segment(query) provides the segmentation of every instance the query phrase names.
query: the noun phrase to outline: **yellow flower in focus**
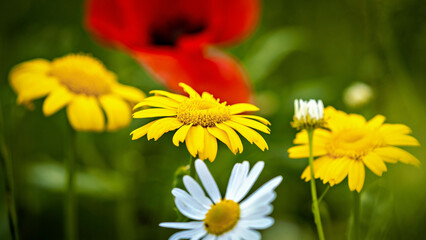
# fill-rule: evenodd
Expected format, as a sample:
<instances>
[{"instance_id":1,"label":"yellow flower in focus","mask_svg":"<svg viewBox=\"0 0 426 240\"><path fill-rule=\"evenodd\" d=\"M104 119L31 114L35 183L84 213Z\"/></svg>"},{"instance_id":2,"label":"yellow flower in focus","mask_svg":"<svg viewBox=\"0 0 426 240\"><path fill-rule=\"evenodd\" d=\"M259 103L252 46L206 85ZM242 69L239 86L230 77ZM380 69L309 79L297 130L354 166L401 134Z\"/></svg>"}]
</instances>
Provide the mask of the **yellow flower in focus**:
<instances>
[{"instance_id":1,"label":"yellow flower in focus","mask_svg":"<svg viewBox=\"0 0 426 240\"><path fill-rule=\"evenodd\" d=\"M324 112L327 129L315 129L314 133L313 150L313 155L319 157L314 162L314 170L315 178L320 178L324 184L328 183L332 186L341 182L348 176L349 190L360 192L364 184L365 174L365 166L371 170L376 175L380 176L387 171L386 163L394 163L398 162L419 166L420 163L418 159L404 150L395 146L419 146L419 142L413 137L408 135L411 131L410 128L402 124L390 124L384 123L385 117L381 115L377 115L372 119L368 121L361 115L353 114L347 114L341 111L336 110L331 107L327 107ZM293 147L288 150L290 158L305 158L309 156L308 136L305 130L297 134L294 143L301 145ZM302 178L309 182L310 179L310 169L308 165L302 174Z\"/></svg>"},{"instance_id":2,"label":"yellow flower in focus","mask_svg":"<svg viewBox=\"0 0 426 240\"><path fill-rule=\"evenodd\" d=\"M270 129L265 125L270 125L269 121L261 117L252 115L245 115L240 113L251 111L258 111L259 109L252 104L242 103L227 106L226 102L220 103L219 99L215 99L211 94L204 92L201 96L194 90L185 84L181 83L179 84L190 97L159 90L150 91L155 96L147 97L133 108L150 107L138 111L133 114L133 118L142 118L161 117L135 130L131 133L133 141L147 135L148 140L152 139L156 140L161 137L164 133L178 129L172 138L174 145L179 146L179 142L185 142L189 153L196 158L198 153L199 158L204 159L214 160L217 153L217 139L223 142L235 154L243 151L243 146L240 138L236 132L239 133L251 143L255 143L261 150L268 149L268 145L260 134L254 130L270 134Z\"/></svg>"},{"instance_id":3,"label":"yellow flower in focus","mask_svg":"<svg viewBox=\"0 0 426 240\"><path fill-rule=\"evenodd\" d=\"M20 104L30 105L33 100L47 96L43 104L43 112L45 116L50 116L66 106L68 118L70 123L75 130L82 131L104 131L106 126L107 130L112 131L127 126L131 120L131 106L140 101L144 98L144 94L138 89L118 83L115 74L107 70L99 60L87 55L79 54L71 54L69 55L55 59L51 62L43 59L36 59L22 63L13 68L9 77L10 83L18 96L17 102ZM106 114L107 122L105 119Z\"/></svg>"}]
</instances>

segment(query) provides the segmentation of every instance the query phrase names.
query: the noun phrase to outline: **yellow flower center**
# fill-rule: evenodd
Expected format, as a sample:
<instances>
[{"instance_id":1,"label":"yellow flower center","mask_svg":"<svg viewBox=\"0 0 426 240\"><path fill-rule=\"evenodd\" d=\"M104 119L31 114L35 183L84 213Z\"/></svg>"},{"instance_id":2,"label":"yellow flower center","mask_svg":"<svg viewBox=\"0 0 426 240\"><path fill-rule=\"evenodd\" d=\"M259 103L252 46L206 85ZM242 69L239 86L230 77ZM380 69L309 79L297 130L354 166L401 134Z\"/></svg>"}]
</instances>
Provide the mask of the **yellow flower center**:
<instances>
[{"instance_id":1,"label":"yellow flower center","mask_svg":"<svg viewBox=\"0 0 426 240\"><path fill-rule=\"evenodd\" d=\"M231 200L225 200L225 199L220 202L211 206L211 209L207 213L204 220L204 226L207 232L214 235L220 235L233 229L236 225L239 219L240 215L240 209L239 204Z\"/></svg>"},{"instance_id":2,"label":"yellow flower center","mask_svg":"<svg viewBox=\"0 0 426 240\"><path fill-rule=\"evenodd\" d=\"M52 62L50 75L57 78L62 85L66 86L71 91L77 94L83 94L97 96L111 92L111 85L115 80L115 75L106 69L104 65L98 60L90 56L78 54L72 54L56 59Z\"/></svg>"},{"instance_id":3,"label":"yellow flower center","mask_svg":"<svg viewBox=\"0 0 426 240\"><path fill-rule=\"evenodd\" d=\"M203 127L211 127L215 126L215 123L220 123L230 119L231 118L231 114L228 106L226 106L226 103L218 103L217 101L205 99L187 99L178 107L177 112L177 120L187 125L192 124L195 126L200 125Z\"/></svg>"},{"instance_id":4,"label":"yellow flower center","mask_svg":"<svg viewBox=\"0 0 426 240\"><path fill-rule=\"evenodd\" d=\"M335 135L327 145L327 149L330 155L337 158L346 157L353 159L360 159L376 148L382 146L383 142L380 136L377 132L373 130L361 129L347 129L339 132Z\"/></svg>"}]
</instances>

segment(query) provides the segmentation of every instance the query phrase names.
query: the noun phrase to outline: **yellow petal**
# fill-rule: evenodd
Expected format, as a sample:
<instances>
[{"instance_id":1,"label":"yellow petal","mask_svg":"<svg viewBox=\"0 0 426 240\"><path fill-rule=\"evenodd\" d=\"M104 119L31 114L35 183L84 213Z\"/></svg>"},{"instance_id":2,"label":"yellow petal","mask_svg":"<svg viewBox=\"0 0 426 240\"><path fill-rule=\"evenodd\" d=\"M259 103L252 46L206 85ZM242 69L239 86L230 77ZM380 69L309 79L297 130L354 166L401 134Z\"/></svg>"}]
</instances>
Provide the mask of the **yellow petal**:
<instances>
[{"instance_id":1,"label":"yellow petal","mask_svg":"<svg viewBox=\"0 0 426 240\"><path fill-rule=\"evenodd\" d=\"M153 96L151 97L145 98L144 100L139 103L135 105L133 109L135 109L146 106L152 107L156 107L172 109L177 109L179 105L179 103L172 99L165 97L157 96Z\"/></svg>"},{"instance_id":2,"label":"yellow petal","mask_svg":"<svg viewBox=\"0 0 426 240\"><path fill-rule=\"evenodd\" d=\"M142 101L145 97L145 94L140 90L134 87L120 84L116 83L112 88L112 92L118 95L124 99L130 102L135 103Z\"/></svg>"},{"instance_id":3,"label":"yellow petal","mask_svg":"<svg viewBox=\"0 0 426 240\"><path fill-rule=\"evenodd\" d=\"M40 76L46 76L47 74L50 70L50 66L51 66L49 61L42 59L36 59L34 60L28 61L20 64L14 67L11 71L9 75L9 77L10 83L15 90L16 91L18 91L24 87L29 86L23 83L26 79L31 78L35 75Z\"/></svg>"},{"instance_id":4,"label":"yellow petal","mask_svg":"<svg viewBox=\"0 0 426 240\"><path fill-rule=\"evenodd\" d=\"M131 118L131 110L129 105L120 97L116 95L108 94L110 95L104 95L99 98L101 105L105 111L107 118L107 130L112 131L122 128L130 124Z\"/></svg>"},{"instance_id":5,"label":"yellow petal","mask_svg":"<svg viewBox=\"0 0 426 240\"><path fill-rule=\"evenodd\" d=\"M152 139L156 140L161 137L164 133L174 130L182 126L183 124L175 118L174 117L164 118L160 119L154 124L152 126L149 130L147 134L147 136L148 140Z\"/></svg>"},{"instance_id":6,"label":"yellow petal","mask_svg":"<svg viewBox=\"0 0 426 240\"><path fill-rule=\"evenodd\" d=\"M383 124L380 128L380 132L385 136L389 136L396 134L407 134L411 133L411 129L407 126L403 124Z\"/></svg>"},{"instance_id":7,"label":"yellow petal","mask_svg":"<svg viewBox=\"0 0 426 240\"><path fill-rule=\"evenodd\" d=\"M156 108L152 109L147 109L141 110L133 114L133 118L146 118L157 117L161 117L176 116L176 110L165 109L159 108Z\"/></svg>"},{"instance_id":8,"label":"yellow petal","mask_svg":"<svg viewBox=\"0 0 426 240\"><path fill-rule=\"evenodd\" d=\"M332 159L327 156L325 156L317 159L313 161L314 169L314 177L317 178L322 178L322 177L321 173L324 172L324 169L327 169L330 164L332 160ZM307 166L303 172L301 176L301 178L305 180L306 181L310 181L311 179L310 166Z\"/></svg>"},{"instance_id":9,"label":"yellow petal","mask_svg":"<svg viewBox=\"0 0 426 240\"><path fill-rule=\"evenodd\" d=\"M408 135L394 134L395 135L390 135L384 138L386 144L398 146L418 146L421 144L413 137Z\"/></svg>"},{"instance_id":10,"label":"yellow petal","mask_svg":"<svg viewBox=\"0 0 426 240\"><path fill-rule=\"evenodd\" d=\"M222 123L218 123L220 124L216 124L216 128L217 127L222 130L225 131L228 136L232 150L235 154L238 150L239 153L242 153L243 149L243 146L241 140L238 135L233 129Z\"/></svg>"},{"instance_id":11,"label":"yellow petal","mask_svg":"<svg viewBox=\"0 0 426 240\"><path fill-rule=\"evenodd\" d=\"M345 179L348 174L349 166L350 168L351 160L348 158L345 157L340 159L334 160L336 161L336 165L332 174L333 175L332 177L334 180L336 185L337 184L339 183Z\"/></svg>"},{"instance_id":12,"label":"yellow petal","mask_svg":"<svg viewBox=\"0 0 426 240\"><path fill-rule=\"evenodd\" d=\"M328 140L329 139L331 134L328 130L322 129L315 129L313 139L314 137L314 145L324 146L326 144L326 140ZM298 133L297 133L295 138L293 142L295 144L308 144L308 135L306 130L303 130Z\"/></svg>"},{"instance_id":13,"label":"yellow petal","mask_svg":"<svg viewBox=\"0 0 426 240\"><path fill-rule=\"evenodd\" d=\"M349 189L352 191L357 190L355 191L360 192L363 186L365 178L365 169L364 165L361 161L357 160L352 160L348 174L348 181Z\"/></svg>"},{"instance_id":14,"label":"yellow petal","mask_svg":"<svg viewBox=\"0 0 426 240\"><path fill-rule=\"evenodd\" d=\"M398 161L408 164L413 164L411 165L419 166L420 165L420 161L415 157L411 154L404 150L396 147L388 146L387 147L377 148L374 152L378 154L381 157L387 162L394 163Z\"/></svg>"},{"instance_id":15,"label":"yellow petal","mask_svg":"<svg viewBox=\"0 0 426 240\"><path fill-rule=\"evenodd\" d=\"M240 103L236 104L229 106L232 115L233 114L237 114L245 112L248 112L259 111L259 108L254 105L246 103Z\"/></svg>"},{"instance_id":16,"label":"yellow petal","mask_svg":"<svg viewBox=\"0 0 426 240\"><path fill-rule=\"evenodd\" d=\"M18 93L18 98L17 100L19 104L25 103L45 96L60 86L56 78L45 76L31 76L33 77L29 78L22 82L22 86L19 88L21 88Z\"/></svg>"},{"instance_id":17,"label":"yellow petal","mask_svg":"<svg viewBox=\"0 0 426 240\"><path fill-rule=\"evenodd\" d=\"M174 135L172 140L174 145L177 146L179 146L179 143L184 141L186 138L187 134L189 130L192 126L192 124L188 125L185 125L179 128Z\"/></svg>"},{"instance_id":18,"label":"yellow petal","mask_svg":"<svg viewBox=\"0 0 426 240\"><path fill-rule=\"evenodd\" d=\"M387 172L387 168L382 158L377 154L373 152L370 152L368 155L364 156L362 160L363 160L364 164L374 173L379 176L382 176L383 172Z\"/></svg>"},{"instance_id":19,"label":"yellow petal","mask_svg":"<svg viewBox=\"0 0 426 240\"><path fill-rule=\"evenodd\" d=\"M188 99L188 97L182 95L176 94L161 90L153 90L149 92L152 94L159 95L167 97L174 100L178 102L182 102Z\"/></svg>"},{"instance_id":20,"label":"yellow petal","mask_svg":"<svg viewBox=\"0 0 426 240\"><path fill-rule=\"evenodd\" d=\"M45 100L43 104L43 112L45 116L49 116L53 114L69 103L73 98L75 95L68 91L67 88L61 86L53 90L48 96Z\"/></svg>"},{"instance_id":21,"label":"yellow petal","mask_svg":"<svg viewBox=\"0 0 426 240\"><path fill-rule=\"evenodd\" d=\"M77 95L69 104L67 108L67 113L69 121L71 125L75 130L80 131L103 131L105 123L104 114L101 109L95 97L92 97L84 95Z\"/></svg>"},{"instance_id":22,"label":"yellow petal","mask_svg":"<svg viewBox=\"0 0 426 240\"><path fill-rule=\"evenodd\" d=\"M381 126L384 122L386 118L382 115L376 115L375 117L368 121L367 126L368 127L371 129L377 128Z\"/></svg>"},{"instance_id":23,"label":"yellow petal","mask_svg":"<svg viewBox=\"0 0 426 240\"><path fill-rule=\"evenodd\" d=\"M253 119L258 121L266 125L271 125L271 123L266 119L262 117L253 115L238 115L239 117Z\"/></svg>"},{"instance_id":24,"label":"yellow petal","mask_svg":"<svg viewBox=\"0 0 426 240\"><path fill-rule=\"evenodd\" d=\"M207 127L208 132L216 138L223 142L235 155L238 152L234 151L232 147L228 136L225 131L222 130L216 127Z\"/></svg>"},{"instance_id":25,"label":"yellow petal","mask_svg":"<svg viewBox=\"0 0 426 240\"><path fill-rule=\"evenodd\" d=\"M130 135L132 135L132 140L135 140L140 138L147 134L147 133L150 128L157 120L156 120L149 123L144 125L144 126L138 128L131 132Z\"/></svg>"},{"instance_id":26,"label":"yellow petal","mask_svg":"<svg viewBox=\"0 0 426 240\"><path fill-rule=\"evenodd\" d=\"M225 124L239 132L239 133L251 143L253 143L253 142L263 151L266 149L268 149L268 146L266 142L262 136L258 133L252 129L238 123L231 121L226 121Z\"/></svg>"},{"instance_id":27,"label":"yellow petal","mask_svg":"<svg viewBox=\"0 0 426 240\"><path fill-rule=\"evenodd\" d=\"M261 123L254 120L249 119L240 117L238 116L233 116L232 115L231 120L238 123L252 128L263 132L268 134L270 133L270 129L265 125Z\"/></svg>"},{"instance_id":28,"label":"yellow petal","mask_svg":"<svg viewBox=\"0 0 426 240\"><path fill-rule=\"evenodd\" d=\"M212 163L215 159L217 154L217 149L218 149L217 145L217 141L215 137L210 134L206 128L203 128L204 132L204 152L205 158L208 158Z\"/></svg>"},{"instance_id":29,"label":"yellow petal","mask_svg":"<svg viewBox=\"0 0 426 240\"><path fill-rule=\"evenodd\" d=\"M295 146L288 149L289 157L292 158L305 158L309 157L309 146L307 145L301 145L299 146ZM314 144L313 149L313 153L314 157L323 155L327 154L327 152L325 148L320 146L315 146Z\"/></svg>"},{"instance_id":30,"label":"yellow petal","mask_svg":"<svg viewBox=\"0 0 426 240\"><path fill-rule=\"evenodd\" d=\"M204 132L203 128L199 125L197 126L192 126L189 130L185 140L186 145L188 150L193 157L196 157L198 152L203 152L204 150Z\"/></svg>"},{"instance_id":31,"label":"yellow petal","mask_svg":"<svg viewBox=\"0 0 426 240\"><path fill-rule=\"evenodd\" d=\"M184 83L180 82L182 83L179 83L179 86L182 87L185 92L189 94L190 98L197 98L197 99L201 98L199 94L192 88Z\"/></svg>"}]
</instances>

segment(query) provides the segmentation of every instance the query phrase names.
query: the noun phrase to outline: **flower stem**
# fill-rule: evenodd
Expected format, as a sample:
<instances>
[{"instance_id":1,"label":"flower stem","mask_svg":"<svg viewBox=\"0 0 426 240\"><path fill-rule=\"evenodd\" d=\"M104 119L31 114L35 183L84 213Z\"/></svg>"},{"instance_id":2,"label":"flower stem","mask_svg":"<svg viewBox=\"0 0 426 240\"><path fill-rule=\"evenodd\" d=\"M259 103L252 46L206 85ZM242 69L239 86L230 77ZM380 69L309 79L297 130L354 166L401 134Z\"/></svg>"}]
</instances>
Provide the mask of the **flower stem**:
<instances>
[{"instance_id":1,"label":"flower stem","mask_svg":"<svg viewBox=\"0 0 426 240\"><path fill-rule=\"evenodd\" d=\"M326 188L321 195L318 200L318 203L321 203L322 199L323 199L330 188L330 184L329 186L328 184Z\"/></svg>"},{"instance_id":2,"label":"flower stem","mask_svg":"<svg viewBox=\"0 0 426 240\"><path fill-rule=\"evenodd\" d=\"M8 218L11 236L12 240L19 240L19 236L17 216L15 204L14 184L13 177L13 170L11 156L6 144L5 139L3 135L5 131L4 130L3 114L2 109L0 103L0 132L0 136L1 168L3 169L3 173L5 186L6 201L8 214Z\"/></svg>"},{"instance_id":3,"label":"flower stem","mask_svg":"<svg viewBox=\"0 0 426 240\"><path fill-rule=\"evenodd\" d=\"M14 188L13 175L13 171L11 159L9 153L2 137L1 144L1 148L2 158L1 156L2 161L1 162L2 166L5 185L6 197L7 206L8 210L8 217L11 236L13 240L18 240L19 238L16 209L15 204Z\"/></svg>"},{"instance_id":4,"label":"flower stem","mask_svg":"<svg viewBox=\"0 0 426 240\"><path fill-rule=\"evenodd\" d=\"M72 129L70 131L69 147L68 156L66 156L67 181L66 186L67 188L65 204L65 239L69 240L73 240L77 239L76 222L77 214L76 210L75 185L75 142L75 136L76 132Z\"/></svg>"},{"instance_id":5,"label":"flower stem","mask_svg":"<svg viewBox=\"0 0 426 240\"><path fill-rule=\"evenodd\" d=\"M189 161L189 175L194 179L196 179L195 162L195 159L191 154Z\"/></svg>"},{"instance_id":6,"label":"flower stem","mask_svg":"<svg viewBox=\"0 0 426 240\"><path fill-rule=\"evenodd\" d=\"M324 240L325 239L322 226L319 209L319 205L318 201L316 188L315 181L313 165L313 137L314 129L308 129L307 132L308 132L309 146L309 163L310 167L311 179L310 183L311 187L312 199L313 203L312 210L314 217L315 223L317 227L318 236L320 240Z\"/></svg>"},{"instance_id":7,"label":"flower stem","mask_svg":"<svg viewBox=\"0 0 426 240\"><path fill-rule=\"evenodd\" d=\"M353 193L353 197L352 216L352 223L351 236L351 240L359 240L360 238L360 195L358 192L354 191Z\"/></svg>"}]
</instances>

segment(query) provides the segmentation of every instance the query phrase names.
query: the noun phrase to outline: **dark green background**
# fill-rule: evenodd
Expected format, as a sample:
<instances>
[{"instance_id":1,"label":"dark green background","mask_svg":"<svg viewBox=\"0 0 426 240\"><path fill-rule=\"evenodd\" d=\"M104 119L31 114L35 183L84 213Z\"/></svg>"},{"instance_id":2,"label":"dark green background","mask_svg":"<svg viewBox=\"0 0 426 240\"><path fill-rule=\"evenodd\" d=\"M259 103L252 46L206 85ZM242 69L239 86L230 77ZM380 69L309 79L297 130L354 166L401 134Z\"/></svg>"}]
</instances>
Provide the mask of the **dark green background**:
<instances>
[{"instance_id":1,"label":"dark green background","mask_svg":"<svg viewBox=\"0 0 426 240\"><path fill-rule=\"evenodd\" d=\"M262 159L267 164L255 188L277 175L282 175L284 180L277 190L278 196L274 203L275 209L272 215L276 220L275 225L262 233L264 239L316 239L315 228L311 214L309 184L300 180L300 175L308 160L290 160L287 151L296 132L290 125L294 98L320 98L327 104L348 112L360 113L369 118L379 113L385 115L389 123L405 123L413 129L413 135L422 143L426 143L426 101L424 97L426 70L426 23L424 15L426 7L423 0L333 0L327 1L265 0L262 7L262 19L254 35L242 44L225 49L241 59L252 79L262 115L272 122L271 135L265 135L271 150L263 152L244 140L244 152L236 157L221 143L216 161L209 165L223 193L233 164L246 159L253 163ZM2 118L0 131L12 156L21 239L62 239L63 231L64 172L62 166L67 149L68 125L64 109L47 119L41 113L42 100L36 101L36 108L33 112L15 104L16 98L8 83L8 73L13 66L21 62L36 58L52 59L73 52L90 53L102 60L108 68L117 73L121 82L138 87L144 91L162 88L132 59L123 53L101 46L89 36L82 25L83 1L2 0L0 7L0 93ZM147 121L135 120L129 127L114 133L77 133L79 179L78 210L80 239L165 239L175 231L158 228L161 221L174 221L175 217L171 185L175 169L189 161L186 147L177 148L171 144L172 133L166 134L156 142L144 139L130 141L129 132ZM426 181L424 164L419 168L402 164L388 165L388 172L379 178L367 170L366 182L363 189L361 218L363 239L423 239L426 233ZM346 181L330 189L321 207L327 239L346 239L351 206L351 196ZM342 96L345 88L357 80L373 86L374 99L362 108L350 109L343 103ZM0 239L9 239L9 235L4 194L4 179L0 177ZM423 147L406 148L423 162L426 153ZM318 183L320 192L326 187Z\"/></svg>"}]
</instances>

